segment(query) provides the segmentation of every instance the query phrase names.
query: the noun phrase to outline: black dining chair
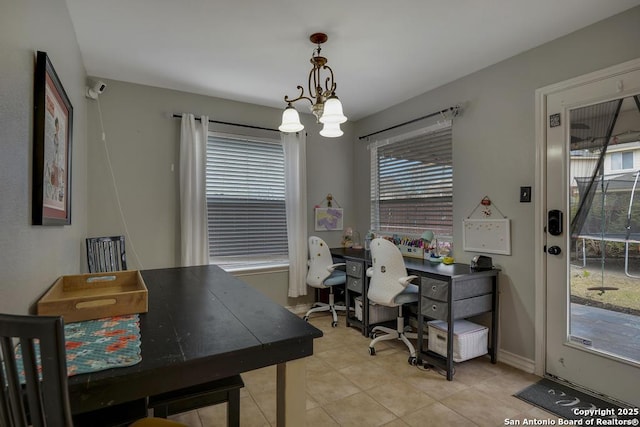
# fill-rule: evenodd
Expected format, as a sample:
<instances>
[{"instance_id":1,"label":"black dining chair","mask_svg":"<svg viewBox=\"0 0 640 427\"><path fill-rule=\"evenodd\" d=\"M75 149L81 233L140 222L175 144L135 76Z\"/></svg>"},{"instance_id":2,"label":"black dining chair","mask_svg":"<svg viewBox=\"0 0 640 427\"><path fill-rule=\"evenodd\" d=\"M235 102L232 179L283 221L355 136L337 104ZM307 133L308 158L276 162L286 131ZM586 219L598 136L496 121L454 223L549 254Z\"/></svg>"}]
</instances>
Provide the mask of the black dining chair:
<instances>
[{"instance_id":1,"label":"black dining chair","mask_svg":"<svg viewBox=\"0 0 640 427\"><path fill-rule=\"evenodd\" d=\"M68 387L63 317L0 314L0 427L74 427L74 420L71 414ZM182 424L158 418L145 418L134 422L133 427L188 427ZM20 346L21 359L16 358L16 345ZM20 379L23 371L24 380Z\"/></svg>"},{"instance_id":2,"label":"black dining chair","mask_svg":"<svg viewBox=\"0 0 640 427\"><path fill-rule=\"evenodd\" d=\"M232 427L236 427L240 425L240 389L245 386L240 374L229 377L203 384L149 397L148 402L148 407L154 411L153 413L155 417L165 418L170 415L181 413L204 407L227 402L227 426Z\"/></svg>"},{"instance_id":3,"label":"black dining chair","mask_svg":"<svg viewBox=\"0 0 640 427\"><path fill-rule=\"evenodd\" d=\"M124 236L112 236L108 237L91 237L86 239L87 258L89 271L91 273L109 272L127 270L126 254L125 249L125 240Z\"/></svg>"}]
</instances>

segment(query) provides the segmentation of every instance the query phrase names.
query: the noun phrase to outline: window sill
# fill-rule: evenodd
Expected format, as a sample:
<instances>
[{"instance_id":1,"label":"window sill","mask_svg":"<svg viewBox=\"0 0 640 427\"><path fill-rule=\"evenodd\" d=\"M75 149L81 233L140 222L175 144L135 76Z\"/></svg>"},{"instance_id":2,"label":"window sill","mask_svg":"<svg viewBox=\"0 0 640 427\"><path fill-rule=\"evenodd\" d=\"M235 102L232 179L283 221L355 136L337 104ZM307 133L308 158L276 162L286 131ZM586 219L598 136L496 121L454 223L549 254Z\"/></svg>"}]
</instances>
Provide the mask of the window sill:
<instances>
[{"instance_id":1,"label":"window sill","mask_svg":"<svg viewBox=\"0 0 640 427\"><path fill-rule=\"evenodd\" d=\"M215 264L217 265L227 272L231 273L234 275L250 275L266 273L283 272L288 271L289 265L288 261L285 263L272 263L260 265L249 265Z\"/></svg>"}]
</instances>

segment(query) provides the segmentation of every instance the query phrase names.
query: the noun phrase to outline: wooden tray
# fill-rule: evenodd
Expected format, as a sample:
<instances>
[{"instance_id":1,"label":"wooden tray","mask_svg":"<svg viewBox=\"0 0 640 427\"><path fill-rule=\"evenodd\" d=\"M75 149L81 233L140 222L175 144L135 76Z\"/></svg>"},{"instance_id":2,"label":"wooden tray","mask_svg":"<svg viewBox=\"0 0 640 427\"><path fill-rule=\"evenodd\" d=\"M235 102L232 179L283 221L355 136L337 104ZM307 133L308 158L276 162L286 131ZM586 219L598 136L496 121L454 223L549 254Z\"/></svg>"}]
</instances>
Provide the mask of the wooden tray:
<instances>
[{"instance_id":1,"label":"wooden tray","mask_svg":"<svg viewBox=\"0 0 640 427\"><path fill-rule=\"evenodd\" d=\"M39 315L62 315L66 323L128 314L143 313L148 312L148 290L138 270L98 273L64 276L60 277L37 303L37 311Z\"/></svg>"}]
</instances>

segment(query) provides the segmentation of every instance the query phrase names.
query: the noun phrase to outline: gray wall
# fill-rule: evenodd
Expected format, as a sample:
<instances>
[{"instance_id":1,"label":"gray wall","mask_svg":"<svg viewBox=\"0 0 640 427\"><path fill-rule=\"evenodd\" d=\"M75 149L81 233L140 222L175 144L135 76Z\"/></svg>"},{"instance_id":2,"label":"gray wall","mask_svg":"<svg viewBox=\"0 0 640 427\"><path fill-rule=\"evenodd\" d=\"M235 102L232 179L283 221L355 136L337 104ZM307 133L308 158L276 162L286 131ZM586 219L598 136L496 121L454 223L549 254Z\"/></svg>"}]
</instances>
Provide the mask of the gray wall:
<instances>
[{"instance_id":1,"label":"gray wall","mask_svg":"<svg viewBox=\"0 0 640 427\"><path fill-rule=\"evenodd\" d=\"M84 96L85 73L65 0L31 1L0 0L0 262L0 313L26 313L30 307L58 276L78 272L81 267L82 240L86 233L86 183L87 175L86 152L86 105ZM47 227L31 225L33 93L35 55L38 50L47 52L74 108L72 152L72 226Z\"/></svg>"},{"instance_id":2,"label":"gray wall","mask_svg":"<svg viewBox=\"0 0 640 427\"><path fill-rule=\"evenodd\" d=\"M453 135L454 183L454 254L457 261L467 262L476 254L462 251L462 220L469 215L486 194L511 222L512 256L492 255L494 261L502 270L500 277L500 331L501 349L531 360L534 356L534 292L534 203L519 203L519 186L534 186L536 149L535 132L535 89L619 63L640 57L640 6L626 12L504 61L360 121L356 125L357 137L463 102L468 103L462 116L454 120ZM355 157L356 188L354 192L358 209L358 227L365 228L368 223L369 166L366 142L356 142ZM534 188L534 196L539 189Z\"/></svg>"},{"instance_id":3,"label":"gray wall","mask_svg":"<svg viewBox=\"0 0 640 427\"><path fill-rule=\"evenodd\" d=\"M198 116L205 114L215 120L272 128L278 128L282 110L147 86L102 79L108 85L98 101L90 101L88 134L89 194L89 235L126 234L129 268L160 268L180 265L179 208L179 196L178 192L180 119L170 118L173 113L191 112ZM334 139L321 138L318 133L321 125L315 124L311 115L305 114L301 116L307 131L307 154L309 233L313 234L313 206L321 202L330 192L345 210L345 226L355 223L355 210L352 193L353 136L351 123L344 126L345 136ZM311 301L311 297L289 301L287 297L288 277L286 272L277 271L257 275L253 273L242 277L250 283L281 304L290 306ZM210 129L224 132L257 133L242 128L211 124ZM341 232L321 232L321 236L331 245L339 245ZM279 138L278 132L256 132L263 136ZM115 179L115 188L107 162L107 149ZM106 144L101 141L103 123ZM120 206L114 189L118 191Z\"/></svg>"},{"instance_id":4,"label":"gray wall","mask_svg":"<svg viewBox=\"0 0 640 427\"><path fill-rule=\"evenodd\" d=\"M0 311L23 313L58 276L87 270L82 247L85 236L126 233L108 171L97 102L84 99L85 75L65 1L0 0L0 137L2 152L0 159L0 275ZM362 234L369 228L369 160L366 144L356 137L466 100L466 112L454 123L454 198L455 220L454 249L457 260L467 262L474 254L461 251L461 221L486 194L512 221L512 256L492 256L501 269L501 348L530 360L534 355L534 331L533 204L518 203L518 188L535 182L534 92L537 88L640 56L640 7L627 12L473 74L346 127L344 136L335 141L321 138L309 115L303 117L308 133L308 182L309 234L313 233L312 210L330 191L345 210L345 226L352 226ZM177 183L179 120L166 117L170 113L187 111L221 120L271 127L277 126L281 110L114 81L107 81L109 86L100 99L104 129L129 236L131 268L153 268L177 265L179 249ZM36 49L48 52L74 107L72 225L64 227L39 227L30 225L31 202L32 104L34 59ZM246 280L284 306L310 301L310 297L293 300L286 298L286 272L276 272L247 276ZM319 234L333 246L340 243L341 232Z\"/></svg>"}]
</instances>

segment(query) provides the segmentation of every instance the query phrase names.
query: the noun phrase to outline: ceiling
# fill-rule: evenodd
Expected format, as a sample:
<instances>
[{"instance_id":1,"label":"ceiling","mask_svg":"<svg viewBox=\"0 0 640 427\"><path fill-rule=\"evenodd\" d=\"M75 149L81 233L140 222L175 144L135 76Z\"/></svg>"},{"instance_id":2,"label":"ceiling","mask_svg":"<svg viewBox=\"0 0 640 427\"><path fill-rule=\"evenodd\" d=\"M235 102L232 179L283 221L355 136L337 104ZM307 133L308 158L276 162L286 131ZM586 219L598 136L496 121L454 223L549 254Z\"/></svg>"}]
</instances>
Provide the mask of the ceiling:
<instances>
[{"instance_id":1,"label":"ceiling","mask_svg":"<svg viewBox=\"0 0 640 427\"><path fill-rule=\"evenodd\" d=\"M262 0L66 0L88 75L218 97L284 109L284 95L298 96L297 84L306 86L314 46L308 39L313 32L326 32L329 38L321 50L335 74L338 95L350 120L357 120L554 39L640 4L640 0L327 0L320 1L296 0L266 1ZM297 102L298 111L307 112L307 106Z\"/></svg>"}]
</instances>

